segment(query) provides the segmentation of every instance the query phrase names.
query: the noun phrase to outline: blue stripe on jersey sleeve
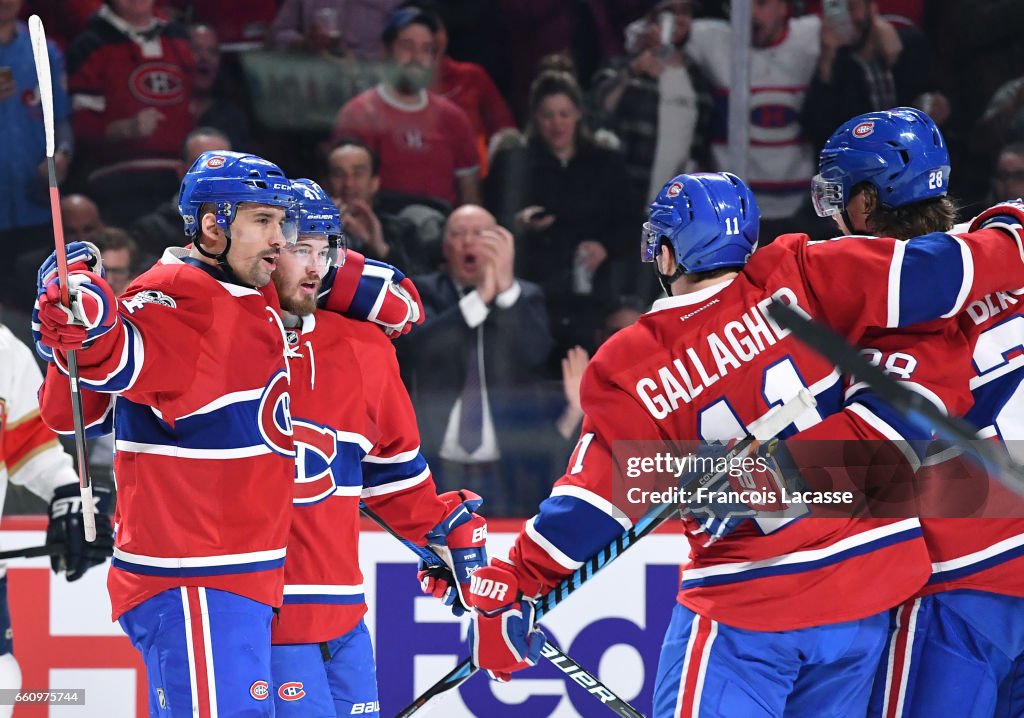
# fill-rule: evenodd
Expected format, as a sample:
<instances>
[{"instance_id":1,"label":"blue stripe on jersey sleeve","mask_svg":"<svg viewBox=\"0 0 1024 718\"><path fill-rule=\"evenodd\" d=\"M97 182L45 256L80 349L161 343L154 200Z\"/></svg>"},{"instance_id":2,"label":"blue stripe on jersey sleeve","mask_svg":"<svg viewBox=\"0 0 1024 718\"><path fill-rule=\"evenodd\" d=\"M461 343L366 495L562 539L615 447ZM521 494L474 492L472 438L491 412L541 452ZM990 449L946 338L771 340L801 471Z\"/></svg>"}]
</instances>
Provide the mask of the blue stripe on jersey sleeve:
<instances>
[{"instance_id":1,"label":"blue stripe on jersey sleeve","mask_svg":"<svg viewBox=\"0 0 1024 718\"><path fill-rule=\"evenodd\" d=\"M104 393L119 393L124 391L133 384L137 376L137 360L136 351L139 340L137 331L129 321L122 321L122 326L125 336L126 353L124 366L119 370L105 379L100 381L81 379L82 385L91 390Z\"/></svg>"},{"instance_id":2,"label":"blue stripe on jersey sleeve","mask_svg":"<svg viewBox=\"0 0 1024 718\"><path fill-rule=\"evenodd\" d=\"M848 404L857 403L865 407L900 434L919 459L923 459L932 441L932 431L928 425L914 421L906 415L894 409L870 391L866 390L858 392L848 400Z\"/></svg>"},{"instance_id":3,"label":"blue stripe on jersey sleeve","mask_svg":"<svg viewBox=\"0 0 1024 718\"><path fill-rule=\"evenodd\" d=\"M362 465L362 479L364 487L372 488L412 478L420 474L427 469L427 462L421 454L417 453L413 459L404 462L384 464L364 461Z\"/></svg>"},{"instance_id":4,"label":"blue stripe on jersey sleeve","mask_svg":"<svg viewBox=\"0 0 1024 718\"><path fill-rule=\"evenodd\" d=\"M960 244L950 235L943 233L934 233L912 239L906 244L900 276L899 297L899 317L898 326L906 326L920 322L934 320L951 311L955 305L963 284L965 272Z\"/></svg>"},{"instance_id":5,"label":"blue stripe on jersey sleeve","mask_svg":"<svg viewBox=\"0 0 1024 718\"><path fill-rule=\"evenodd\" d=\"M546 498L540 505L540 509L534 522L534 527L540 534L573 560L582 562L595 555L624 531L622 525L603 511L584 501L573 496L560 495Z\"/></svg>"},{"instance_id":6,"label":"blue stripe on jersey sleeve","mask_svg":"<svg viewBox=\"0 0 1024 718\"><path fill-rule=\"evenodd\" d=\"M185 449L203 449L207 450L230 449L265 445L259 430L259 399L236 402L206 413L178 420L173 428L154 414L151 408L131 401L121 395L115 405L115 423L117 427L116 440L152 445L175 446Z\"/></svg>"},{"instance_id":7,"label":"blue stripe on jersey sleeve","mask_svg":"<svg viewBox=\"0 0 1024 718\"><path fill-rule=\"evenodd\" d=\"M368 276L364 274L358 284L349 309L346 315L365 319L369 316L383 288L385 280L380 277Z\"/></svg>"}]
</instances>

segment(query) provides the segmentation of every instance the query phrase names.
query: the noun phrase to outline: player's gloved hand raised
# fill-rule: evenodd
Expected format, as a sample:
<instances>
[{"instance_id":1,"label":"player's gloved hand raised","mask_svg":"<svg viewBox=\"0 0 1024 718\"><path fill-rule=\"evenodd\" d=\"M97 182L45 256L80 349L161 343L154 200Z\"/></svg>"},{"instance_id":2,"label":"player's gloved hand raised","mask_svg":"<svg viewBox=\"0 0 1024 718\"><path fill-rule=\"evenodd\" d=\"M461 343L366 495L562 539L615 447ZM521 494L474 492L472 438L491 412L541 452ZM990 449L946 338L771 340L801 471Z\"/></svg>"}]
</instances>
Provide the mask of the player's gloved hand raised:
<instances>
[{"instance_id":1,"label":"player's gloved hand raised","mask_svg":"<svg viewBox=\"0 0 1024 718\"><path fill-rule=\"evenodd\" d=\"M413 326L423 321L424 309L418 291L413 283L401 271L389 264L366 258L358 252L347 250L344 265L331 268L323 280L319 304L322 308L353 318L371 322L381 325L389 337L394 338L410 331Z\"/></svg>"},{"instance_id":2,"label":"player's gloved hand raised","mask_svg":"<svg viewBox=\"0 0 1024 718\"><path fill-rule=\"evenodd\" d=\"M463 490L443 493L439 497L449 508L447 516L425 536L429 545L445 563L445 567L429 567L421 561L418 576L423 592L441 599L445 605L450 606L454 615L460 616L471 608L467 596L471 578L474 572L487 564L486 542L487 526L484 518L475 513L483 503L483 499L472 491Z\"/></svg>"},{"instance_id":3,"label":"player's gloved hand raised","mask_svg":"<svg viewBox=\"0 0 1024 718\"><path fill-rule=\"evenodd\" d=\"M68 271L89 271L105 278L105 271L102 264L101 253L97 246L90 242L77 241L66 245L66 252ZM37 273L37 295L43 292L47 284L57 277L58 271L57 253L53 251L41 265Z\"/></svg>"},{"instance_id":4,"label":"player's gloved hand raised","mask_svg":"<svg viewBox=\"0 0 1024 718\"><path fill-rule=\"evenodd\" d=\"M64 552L51 557L51 566L55 574L64 571L68 582L78 580L90 567L101 564L113 553L113 532L110 517L112 498L110 487L104 485L94 484L92 488L96 511L96 538L94 542L86 542L84 536L82 505L78 484L74 483L57 487L49 508L49 521L46 538L46 544L63 544Z\"/></svg>"},{"instance_id":5,"label":"player's gloved hand raised","mask_svg":"<svg viewBox=\"0 0 1024 718\"><path fill-rule=\"evenodd\" d=\"M775 440L764 443L751 455L744 460L739 458L727 463L726 456L736 443L734 439L726 444L718 443L702 444L696 454L697 460L690 465L696 469L682 476L682 485L686 486L713 466L723 469L701 487L690 486L691 497L683 513L694 523L692 533L705 535L705 547L734 531L743 521L756 515L759 511L776 512L788 508L781 500L783 486L789 491L801 490L804 486L783 441Z\"/></svg>"},{"instance_id":6,"label":"player's gloved hand raised","mask_svg":"<svg viewBox=\"0 0 1024 718\"><path fill-rule=\"evenodd\" d=\"M36 353L43 361L53 362L53 353L51 347L42 343L39 329L38 308L38 296L44 293L47 285L57 277L57 256L54 250L41 265L37 272L37 301L33 310L32 321L32 327ZM103 277L105 273L103 268L100 251L92 242L71 242L66 247L66 254L69 271L90 271Z\"/></svg>"},{"instance_id":7,"label":"player's gloved hand raised","mask_svg":"<svg viewBox=\"0 0 1024 718\"><path fill-rule=\"evenodd\" d=\"M969 226L969 231L974 231L992 226L997 226L1008 231L1021 232L1024 228L1024 200L1018 199L1000 203L985 210L972 220Z\"/></svg>"},{"instance_id":8,"label":"player's gloved hand raised","mask_svg":"<svg viewBox=\"0 0 1024 718\"><path fill-rule=\"evenodd\" d=\"M59 280L54 276L43 288L37 298L33 313L32 332L36 343L52 350L66 351L86 348L98 338L113 329L119 322L116 299L113 290L101 276L89 271L78 269L68 274L70 308L61 303ZM45 359L52 360L52 352Z\"/></svg>"},{"instance_id":9,"label":"player's gloved hand raised","mask_svg":"<svg viewBox=\"0 0 1024 718\"><path fill-rule=\"evenodd\" d=\"M469 633L469 639L473 663L489 672L493 679L509 682L512 672L536 665L547 637L534 626L535 613L533 597L522 596L514 565L495 558L490 565L479 569L473 575L468 597L474 608Z\"/></svg>"}]
</instances>

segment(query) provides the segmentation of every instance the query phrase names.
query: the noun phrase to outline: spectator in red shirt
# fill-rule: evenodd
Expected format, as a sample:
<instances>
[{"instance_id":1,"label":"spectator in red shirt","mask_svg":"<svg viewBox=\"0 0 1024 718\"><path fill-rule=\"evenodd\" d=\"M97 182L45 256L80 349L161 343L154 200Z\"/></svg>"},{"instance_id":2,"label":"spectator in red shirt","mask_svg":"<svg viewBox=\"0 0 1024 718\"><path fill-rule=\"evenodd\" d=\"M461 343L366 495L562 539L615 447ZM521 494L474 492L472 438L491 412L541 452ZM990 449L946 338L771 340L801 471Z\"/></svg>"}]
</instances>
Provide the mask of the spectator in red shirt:
<instances>
[{"instance_id":1,"label":"spectator in red shirt","mask_svg":"<svg viewBox=\"0 0 1024 718\"><path fill-rule=\"evenodd\" d=\"M124 225L153 207L153 197L170 196L178 185L179 148L194 122L190 109L195 65L191 46L184 28L155 16L153 0L110 0L91 18L84 32L73 41L66 56L73 110L72 122L80 151L76 157L93 197L113 224Z\"/></svg>"},{"instance_id":2,"label":"spectator in red shirt","mask_svg":"<svg viewBox=\"0 0 1024 718\"><path fill-rule=\"evenodd\" d=\"M417 8L402 8L391 14L382 37L390 60L385 80L379 85L356 96L341 108L335 123L332 142L350 134L361 139L381 157L381 192L439 199L451 207L478 201L478 158L473 129L465 113L449 100L427 91L436 54L435 35L439 28L433 17Z\"/></svg>"},{"instance_id":3,"label":"spectator in red shirt","mask_svg":"<svg viewBox=\"0 0 1024 718\"><path fill-rule=\"evenodd\" d=\"M488 144L492 136L500 130L515 127L515 121L502 95L484 68L476 63L457 61L447 55L448 33L441 14L434 3L419 1L406 4L411 7L417 7L433 16L439 28L435 35L436 53L434 82L431 87L431 91L450 100L464 111L474 130L480 162L480 177L486 176L487 166Z\"/></svg>"}]
</instances>

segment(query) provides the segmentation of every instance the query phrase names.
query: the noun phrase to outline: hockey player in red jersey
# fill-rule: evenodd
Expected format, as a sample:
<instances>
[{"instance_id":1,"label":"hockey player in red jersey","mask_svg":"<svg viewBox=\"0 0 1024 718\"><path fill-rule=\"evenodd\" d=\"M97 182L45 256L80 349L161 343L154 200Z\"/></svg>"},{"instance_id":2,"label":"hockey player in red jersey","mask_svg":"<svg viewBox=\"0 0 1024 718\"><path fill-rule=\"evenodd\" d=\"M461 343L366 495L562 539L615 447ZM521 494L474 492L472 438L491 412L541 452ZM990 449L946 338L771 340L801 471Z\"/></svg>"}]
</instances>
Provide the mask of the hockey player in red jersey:
<instances>
[{"instance_id":1,"label":"hockey player in red jersey","mask_svg":"<svg viewBox=\"0 0 1024 718\"><path fill-rule=\"evenodd\" d=\"M372 645L362 618L366 611L358 560L360 500L403 536L420 545L430 544L448 563L450 574L423 575L428 588L461 614L470 573L486 563L486 522L474 512L481 502L469 492L450 492L437 497L431 472L419 450L419 436L411 403L401 380L393 345L375 326L315 309L322 278L331 264L345 262L339 211L321 188L310 180L296 180L293 185L299 199L297 243L282 251L273 279L280 297L288 341L296 464L293 518L285 567L284 604L272 631L273 692L278 716L380 715Z\"/></svg>"},{"instance_id":2,"label":"hockey player in red jersey","mask_svg":"<svg viewBox=\"0 0 1024 718\"><path fill-rule=\"evenodd\" d=\"M811 244L805 235L786 235L751 255L756 242L757 208L750 191L734 175L683 175L668 183L653 205L643 246L671 293L635 326L617 334L593 359L581 387L586 420L569 469L515 542L508 564L497 560L476 574L509 587L504 601L470 592L476 607L472 636L479 665L505 675L535 661L541 637L532 627L531 598L567 575L629 525L630 506L612 491L612 439L728 439L743 436L748 427L805 386L818 398L818 408L800 417L783 435L806 439L899 441L927 439L927 435L863 391L844 392L834 368L773 325L764 310L773 297L795 305L857 342L874 330L902 327L958 313L968 301L1024 281L1024 262L1017 228L983 229L960 238L934 234L909 241L844 239ZM718 520L716 542L697 535L682 573L680 596L664 644L654 700L654 716L796 715L863 714L887 628L886 610L921 587L930 571L917 518L783 522ZM932 396L954 412L966 409L963 383L968 367L941 364L948 378L926 385ZM922 296L921 287L940 271L959 280ZM837 286L834 278L849 274L859 281ZM921 359L936 364L945 358L930 352ZM883 574L885 582L867 582L863 577Z\"/></svg>"},{"instance_id":3,"label":"hockey player in red jersey","mask_svg":"<svg viewBox=\"0 0 1024 718\"><path fill-rule=\"evenodd\" d=\"M972 460L959 456L941 462L944 447L938 443L918 474L918 484L934 501L923 501L921 521L933 571L924 589L892 613L892 632L874 689L870 715L897 718L946 714L975 718L1016 715L1020 709L997 712L997 704L1010 690L1000 687L1024 652L1024 525L1023 515L1020 501L1002 492ZM817 210L823 216L833 216L844 232L901 236L931 231L955 233L953 206L946 196L948 174L935 174L916 188L892 176L908 160L920 167L950 164L938 129L924 114L906 107L891 111L869 113L855 117L836 130L820 154L820 173L813 183ZM986 437L1007 441L1020 437L1024 428L1015 408L1024 370L1013 354L1024 347L1024 312L1018 305L1020 292L998 292L967 304L956 324L968 339L973 357L970 385L975 403L965 417ZM988 503L989 518L949 518L955 513ZM1014 208L994 208L990 213L1006 213L1012 223ZM935 277L936 282L950 282L950 277ZM939 152L938 161L926 156Z\"/></svg>"},{"instance_id":4,"label":"hockey player in red jersey","mask_svg":"<svg viewBox=\"0 0 1024 718\"><path fill-rule=\"evenodd\" d=\"M269 280L284 247L295 240L294 223L285 216L295 201L290 182L277 166L253 155L209 151L198 158L182 182L178 203L191 248L171 248L116 301L93 251L77 243L68 246L72 309L60 306L54 254L41 267L34 330L40 351L52 359L41 396L44 421L62 431L71 426L64 352L78 348L87 424L93 429L116 427L115 473L118 483L116 547L108 582L114 616L143 655L147 667L152 711L187 716L271 715L270 624L272 606L280 606L295 465L288 391L289 370L277 296ZM354 262L349 270L333 273L334 288L325 301L399 333L420 315L414 293L389 281L403 279L390 268Z\"/></svg>"}]
</instances>

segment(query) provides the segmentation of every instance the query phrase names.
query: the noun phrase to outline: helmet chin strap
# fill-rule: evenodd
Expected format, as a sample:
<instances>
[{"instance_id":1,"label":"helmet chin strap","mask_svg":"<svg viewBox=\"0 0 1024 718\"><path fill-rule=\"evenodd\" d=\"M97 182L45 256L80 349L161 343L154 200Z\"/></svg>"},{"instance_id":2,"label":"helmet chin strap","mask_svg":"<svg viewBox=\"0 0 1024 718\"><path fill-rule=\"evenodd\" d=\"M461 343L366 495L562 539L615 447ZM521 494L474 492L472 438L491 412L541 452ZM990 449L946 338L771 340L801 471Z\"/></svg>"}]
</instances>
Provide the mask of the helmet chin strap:
<instances>
[{"instance_id":1,"label":"helmet chin strap","mask_svg":"<svg viewBox=\"0 0 1024 718\"><path fill-rule=\"evenodd\" d=\"M199 253L206 257L217 261L218 266L225 275L229 282L243 286L253 288L250 284L241 281L230 266L227 260L227 255L231 247L231 237L229 227L223 227L226 243L222 252L215 254L204 249L198 238L193 244Z\"/></svg>"},{"instance_id":2,"label":"helmet chin strap","mask_svg":"<svg viewBox=\"0 0 1024 718\"><path fill-rule=\"evenodd\" d=\"M671 285L685 274L685 271L681 265L677 264L676 270L670 275L663 274L658 268L656 262L654 268L657 277L667 296L673 296Z\"/></svg>"}]
</instances>

